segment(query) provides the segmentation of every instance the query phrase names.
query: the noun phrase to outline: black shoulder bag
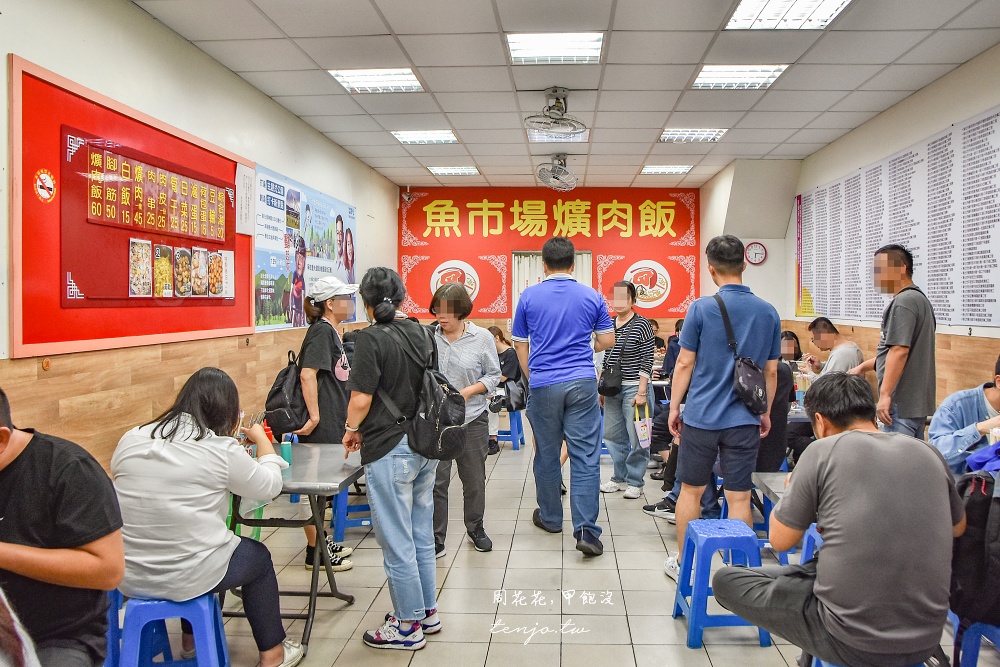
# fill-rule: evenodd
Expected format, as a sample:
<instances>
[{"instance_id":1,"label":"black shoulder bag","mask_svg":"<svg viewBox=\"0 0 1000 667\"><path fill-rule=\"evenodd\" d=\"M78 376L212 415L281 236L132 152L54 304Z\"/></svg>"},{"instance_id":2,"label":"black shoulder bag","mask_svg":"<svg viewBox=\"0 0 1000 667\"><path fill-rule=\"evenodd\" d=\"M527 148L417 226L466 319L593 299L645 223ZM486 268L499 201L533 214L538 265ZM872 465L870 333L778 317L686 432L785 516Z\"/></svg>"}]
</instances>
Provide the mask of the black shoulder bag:
<instances>
[{"instance_id":1,"label":"black shoulder bag","mask_svg":"<svg viewBox=\"0 0 1000 667\"><path fill-rule=\"evenodd\" d=\"M729 347L732 351L735 362L733 386L736 393L753 415L763 415L768 410L766 391L766 384L763 372L752 359L739 356L737 349L737 343L725 305L720 295L714 295L720 309L728 340Z\"/></svg>"},{"instance_id":2,"label":"black shoulder bag","mask_svg":"<svg viewBox=\"0 0 1000 667\"><path fill-rule=\"evenodd\" d=\"M619 395L621 391L623 377L621 367L621 357L624 351L628 333L631 328L631 325L637 315L633 313L633 317L622 327L623 337L621 348L616 360L613 364L609 364L603 369L598 384L598 393L604 396L611 397ZM616 340L616 346L609 350L608 355L618 346Z\"/></svg>"}]
</instances>

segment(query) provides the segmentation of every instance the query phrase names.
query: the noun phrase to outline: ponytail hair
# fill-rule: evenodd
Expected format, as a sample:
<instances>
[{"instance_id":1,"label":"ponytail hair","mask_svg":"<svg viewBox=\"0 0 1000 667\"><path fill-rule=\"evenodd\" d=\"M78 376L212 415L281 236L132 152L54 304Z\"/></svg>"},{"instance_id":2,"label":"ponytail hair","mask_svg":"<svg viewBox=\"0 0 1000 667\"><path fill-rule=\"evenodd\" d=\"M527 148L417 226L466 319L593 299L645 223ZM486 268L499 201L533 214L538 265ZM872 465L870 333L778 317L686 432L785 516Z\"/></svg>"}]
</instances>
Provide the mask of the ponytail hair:
<instances>
[{"instance_id":1,"label":"ponytail hair","mask_svg":"<svg viewBox=\"0 0 1000 667\"><path fill-rule=\"evenodd\" d=\"M386 324L393 321L398 307L406 297L406 291L401 277L394 270L384 267L373 267L367 271L361 281L359 289L364 305L373 309L373 313L376 323Z\"/></svg>"},{"instance_id":2,"label":"ponytail hair","mask_svg":"<svg viewBox=\"0 0 1000 667\"><path fill-rule=\"evenodd\" d=\"M10 664L14 667L25 667L23 643L15 621L2 596L0 596L0 660L3 664ZM4 658L11 661L9 663Z\"/></svg>"},{"instance_id":3,"label":"ponytail hair","mask_svg":"<svg viewBox=\"0 0 1000 667\"><path fill-rule=\"evenodd\" d=\"M498 338L508 346L512 345L511 341L507 339L507 338L503 331L499 327L493 326L489 326L488 330L494 337Z\"/></svg>"}]
</instances>

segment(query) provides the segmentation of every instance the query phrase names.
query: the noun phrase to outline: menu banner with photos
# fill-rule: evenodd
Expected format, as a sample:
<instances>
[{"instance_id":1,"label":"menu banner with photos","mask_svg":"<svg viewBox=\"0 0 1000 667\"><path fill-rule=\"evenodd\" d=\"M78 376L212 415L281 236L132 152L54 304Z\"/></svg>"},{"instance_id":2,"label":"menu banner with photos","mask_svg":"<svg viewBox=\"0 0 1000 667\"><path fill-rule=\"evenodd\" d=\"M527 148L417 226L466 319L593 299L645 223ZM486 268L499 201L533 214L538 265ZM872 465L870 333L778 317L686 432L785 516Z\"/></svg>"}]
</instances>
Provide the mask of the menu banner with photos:
<instances>
[{"instance_id":1,"label":"menu banner with photos","mask_svg":"<svg viewBox=\"0 0 1000 667\"><path fill-rule=\"evenodd\" d=\"M606 295L613 282L627 278L638 286L637 311L648 317L681 317L698 294L699 192L697 188L578 188L565 194L546 188L484 188L452 187L419 189L402 194L399 211L400 271L408 291L405 312L426 317L433 292L445 282L461 282L474 300L473 318L513 318L513 294L526 287L512 285L514 252L539 252L547 239L563 235L572 241L577 251L591 251L593 287Z\"/></svg>"}]
</instances>

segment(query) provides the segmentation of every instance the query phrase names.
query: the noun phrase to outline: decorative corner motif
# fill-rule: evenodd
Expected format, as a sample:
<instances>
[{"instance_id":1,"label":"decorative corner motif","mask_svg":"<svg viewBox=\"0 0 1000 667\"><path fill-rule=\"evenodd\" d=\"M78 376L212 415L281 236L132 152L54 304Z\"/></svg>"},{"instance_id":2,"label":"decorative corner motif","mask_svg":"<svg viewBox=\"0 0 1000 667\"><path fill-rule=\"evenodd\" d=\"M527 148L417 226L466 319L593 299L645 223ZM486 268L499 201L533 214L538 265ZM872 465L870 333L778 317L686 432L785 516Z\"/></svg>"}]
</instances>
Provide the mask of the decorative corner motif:
<instances>
[{"instance_id":1,"label":"decorative corner motif","mask_svg":"<svg viewBox=\"0 0 1000 667\"><path fill-rule=\"evenodd\" d=\"M690 283L690 288L689 295L679 304L675 307L671 308L669 312L676 313L681 313L686 312L695 299L695 264L696 258L690 255L685 255L681 256L670 256L669 259L675 261L683 267L689 275Z\"/></svg>"},{"instance_id":2,"label":"decorative corner motif","mask_svg":"<svg viewBox=\"0 0 1000 667\"><path fill-rule=\"evenodd\" d=\"M672 192L667 195L672 197L683 203L688 208L690 215L691 225L687 232L680 238L670 242L670 246L694 246L696 242L694 221L696 220L695 209L695 197L694 193L687 192L683 193L677 192Z\"/></svg>"},{"instance_id":3,"label":"decorative corner motif","mask_svg":"<svg viewBox=\"0 0 1000 667\"><path fill-rule=\"evenodd\" d=\"M597 269L597 289L610 308L610 303L604 294L603 285L603 278L604 274L611 265L616 262L625 259L625 256L617 255L596 255Z\"/></svg>"},{"instance_id":4,"label":"decorative corner motif","mask_svg":"<svg viewBox=\"0 0 1000 667\"><path fill-rule=\"evenodd\" d=\"M500 295L489 306L479 310L484 313L504 313L508 312L508 299L507 284L508 262L508 256L504 255L483 255L478 258L488 262L500 273L502 289Z\"/></svg>"},{"instance_id":5,"label":"decorative corner motif","mask_svg":"<svg viewBox=\"0 0 1000 667\"><path fill-rule=\"evenodd\" d=\"M401 277L405 285L409 274L418 264L429 259L429 256L417 256L403 255L401 258ZM412 298L408 292L406 297L400 306L403 311L409 313L429 313L428 309L420 307Z\"/></svg>"},{"instance_id":6,"label":"decorative corner motif","mask_svg":"<svg viewBox=\"0 0 1000 667\"><path fill-rule=\"evenodd\" d=\"M421 240L409 230L407 222L407 214L410 207L420 198L430 194L426 192L416 192L414 193L407 193L402 198L401 211L402 209L402 221L401 244L404 246L428 246L429 242Z\"/></svg>"}]
</instances>

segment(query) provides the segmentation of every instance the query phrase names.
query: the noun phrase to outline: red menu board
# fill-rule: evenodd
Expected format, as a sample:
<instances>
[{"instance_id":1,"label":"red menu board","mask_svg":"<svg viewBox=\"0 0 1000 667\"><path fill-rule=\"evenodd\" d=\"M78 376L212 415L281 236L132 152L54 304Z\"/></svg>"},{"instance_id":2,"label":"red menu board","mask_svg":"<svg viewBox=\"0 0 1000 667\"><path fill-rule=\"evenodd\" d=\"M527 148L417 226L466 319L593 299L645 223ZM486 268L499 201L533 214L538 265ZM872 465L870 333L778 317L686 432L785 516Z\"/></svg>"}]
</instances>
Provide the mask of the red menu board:
<instances>
[{"instance_id":1,"label":"red menu board","mask_svg":"<svg viewBox=\"0 0 1000 667\"><path fill-rule=\"evenodd\" d=\"M253 238L235 234L235 176L237 163L254 164L11 55L12 139L12 354L20 357L225 336L252 332L252 293L250 286Z\"/></svg>"}]
</instances>

